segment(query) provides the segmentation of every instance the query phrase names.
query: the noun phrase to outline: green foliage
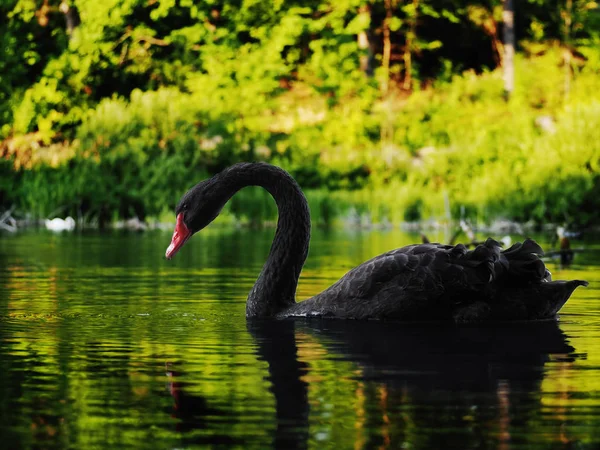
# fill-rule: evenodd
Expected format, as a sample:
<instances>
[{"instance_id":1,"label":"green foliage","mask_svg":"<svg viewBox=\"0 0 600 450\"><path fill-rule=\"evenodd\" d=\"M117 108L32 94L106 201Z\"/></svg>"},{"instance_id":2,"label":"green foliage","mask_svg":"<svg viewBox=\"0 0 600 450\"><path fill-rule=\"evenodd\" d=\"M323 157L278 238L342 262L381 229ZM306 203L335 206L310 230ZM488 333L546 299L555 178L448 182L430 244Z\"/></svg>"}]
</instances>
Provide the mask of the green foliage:
<instances>
[{"instance_id":1,"label":"green foliage","mask_svg":"<svg viewBox=\"0 0 600 450\"><path fill-rule=\"evenodd\" d=\"M105 221L132 215L162 217L186 189L202 178L240 160L265 160L285 167L307 190L316 222L326 224L343 215L369 213L373 221L400 221L445 215L444 196L448 196L454 215L462 208L483 219L499 215L538 220L576 220L587 223L597 218L598 153L598 75L600 68L598 9L593 3L574 1L570 10L535 0L518 4L517 35L524 53L517 56L517 87L509 102L505 102L500 69L496 71L490 31L498 28L499 1L484 3L435 2L375 3L359 0L299 2L290 1L194 2L127 0L100 2L76 0L69 3L73 28L66 27L65 1L10 0L0 7L10 20L0 25L0 41L5 44L5 57L0 60L1 159L0 200L42 217L59 209ZM275 207L264 194L249 190L232 203L228 212L253 224L274 217ZM565 65L565 48L571 55Z\"/></svg>"},{"instance_id":2,"label":"green foliage","mask_svg":"<svg viewBox=\"0 0 600 450\"><path fill-rule=\"evenodd\" d=\"M117 211L120 217L157 215L166 207L173 207L176 200L175 191L183 192L206 174L205 166L218 158L219 146L232 146L227 137L210 135L218 128L216 123L212 123L212 127L203 127L201 118L196 116L189 99L173 89L163 89L155 92L134 91L129 102L116 98L101 102L78 129L79 151L77 159L85 174L84 180L79 187L79 196L89 209L100 214L106 211Z\"/></svg>"},{"instance_id":3,"label":"green foliage","mask_svg":"<svg viewBox=\"0 0 600 450\"><path fill-rule=\"evenodd\" d=\"M600 159L597 131L600 124L598 109L600 97L588 87L598 77L595 70L585 70L580 73L566 104L555 94L555 86L562 84L562 70L556 63L556 53L551 52L542 58L532 61L518 60L518 71L522 76L514 99L508 103L499 101L502 87L497 72L478 77L466 76L434 91L414 94L396 116L395 132L399 152L402 147L413 155L408 164L403 159L396 169L401 177L404 169L407 182L418 188L423 204L439 210L440 200L432 195L447 190L453 205L463 205L478 212L481 218L504 215L522 220L553 221L577 220L585 224L598 219L597 204L590 198L598 181L598 166ZM544 80L530 75L533 71L544 71ZM540 126L543 120L548 124L546 130Z\"/></svg>"}]
</instances>

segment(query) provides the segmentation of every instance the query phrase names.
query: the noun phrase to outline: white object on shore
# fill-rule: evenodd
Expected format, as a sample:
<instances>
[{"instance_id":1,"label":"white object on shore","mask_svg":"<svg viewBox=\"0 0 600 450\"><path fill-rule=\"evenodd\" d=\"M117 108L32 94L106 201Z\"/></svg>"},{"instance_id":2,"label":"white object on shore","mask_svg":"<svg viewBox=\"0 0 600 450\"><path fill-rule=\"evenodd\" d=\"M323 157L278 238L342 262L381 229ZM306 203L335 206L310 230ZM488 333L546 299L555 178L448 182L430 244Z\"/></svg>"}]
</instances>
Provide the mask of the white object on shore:
<instances>
[{"instance_id":1,"label":"white object on shore","mask_svg":"<svg viewBox=\"0 0 600 450\"><path fill-rule=\"evenodd\" d=\"M55 218L51 220L45 219L45 225L48 230L55 231L70 231L74 230L76 224L74 219L70 216L65 219Z\"/></svg>"},{"instance_id":2,"label":"white object on shore","mask_svg":"<svg viewBox=\"0 0 600 450\"><path fill-rule=\"evenodd\" d=\"M119 221L114 224L114 229L123 229L135 231L144 231L148 229L148 227L146 223L142 221L137 217L133 217L124 221Z\"/></svg>"}]
</instances>

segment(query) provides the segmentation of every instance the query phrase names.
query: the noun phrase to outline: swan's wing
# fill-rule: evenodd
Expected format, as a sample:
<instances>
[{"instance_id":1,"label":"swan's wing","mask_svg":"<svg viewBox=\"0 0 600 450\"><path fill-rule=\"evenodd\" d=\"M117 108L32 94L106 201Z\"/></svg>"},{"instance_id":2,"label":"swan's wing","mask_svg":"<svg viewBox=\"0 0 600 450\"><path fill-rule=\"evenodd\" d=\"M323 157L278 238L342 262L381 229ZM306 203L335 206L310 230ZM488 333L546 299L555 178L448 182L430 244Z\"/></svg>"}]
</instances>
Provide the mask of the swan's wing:
<instances>
[{"instance_id":1,"label":"swan's wing","mask_svg":"<svg viewBox=\"0 0 600 450\"><path fill-rule=\"evenodd\" d=\"M464 295L470 292L474 292L488 297L493 295L499 286L506 286L517 287L549 280L550 275L540 257L543 253L541 247L531 239L527 239L522 243L517 243L502 252L500 243L492 239L488 239L470 252L464 245L450 246L437 245L435 249L424 249L419 246L412 246L406 249L410 254L421 255L420 264L424 269L416 274L437 278L442 286L445 296L455 293Z\"/></svg>"},{"instance_id":2,"label":"swan's wing","mask_svg":"<svg viewBox=\"0 0 600 450\"><path fill-rule=\"evenodd\" d=\"M313 298L304 305L307 311L314 311L322 315L362 318L372 317L411 320L415 318L441 319L451 317L456 309L463 308L481 300L490 301L500 285L518 285L542 281L548 274L543 263L537 255L541 253L541 248L533 241L527 240L522 244L516 244L504 252L496 241L489 239L470 252L464 245L453 246L437 244L424 244L407 246L378 256L353 269L327 290Z\"/></svg>"},{"instance_id":3,"label":"swan's wing","mask_svg":"<svg viewBox=\"0 0 600 450\"><path fill-rule=\"evenodd\" d=\"M416 317L423 317L423 308L443 294L444 288L441 278L437 274L447 259L447 252L454 247L437 244L421 244L400 248L378 256L358 266L350 271L336 283L320 294L294 307L294 312L303 315L319 315L352 318L389 317L409 319Z\"/></svg>"}]
</instances>

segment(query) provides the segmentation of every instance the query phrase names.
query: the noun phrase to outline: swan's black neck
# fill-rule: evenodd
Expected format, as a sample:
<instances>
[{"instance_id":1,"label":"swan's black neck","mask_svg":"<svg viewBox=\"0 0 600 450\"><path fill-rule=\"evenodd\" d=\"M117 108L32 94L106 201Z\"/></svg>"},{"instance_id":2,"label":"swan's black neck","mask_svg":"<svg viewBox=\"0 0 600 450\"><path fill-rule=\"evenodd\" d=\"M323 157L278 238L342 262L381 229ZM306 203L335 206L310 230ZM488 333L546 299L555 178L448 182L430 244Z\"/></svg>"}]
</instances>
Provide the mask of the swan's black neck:
<instances>
[{"instance_id":1,"label":"swan's black neck","mask_svg":"<svg viewBox=\"0 0 600 450\"><path fill-rule=\"evenodd\" d=\"M272 317L295 303L295 294L300 273L307 256L310 237L310 216L307 201L298 184L287 172L277 167L261 163L241 163L233 166L223 173L223 181L232 186L234 193L247 186L257 185L265 188L275 199L279 214L277 228L268 258L258 278L247 299L246 312L247 317Z\"/></svg>"}]
</instances>

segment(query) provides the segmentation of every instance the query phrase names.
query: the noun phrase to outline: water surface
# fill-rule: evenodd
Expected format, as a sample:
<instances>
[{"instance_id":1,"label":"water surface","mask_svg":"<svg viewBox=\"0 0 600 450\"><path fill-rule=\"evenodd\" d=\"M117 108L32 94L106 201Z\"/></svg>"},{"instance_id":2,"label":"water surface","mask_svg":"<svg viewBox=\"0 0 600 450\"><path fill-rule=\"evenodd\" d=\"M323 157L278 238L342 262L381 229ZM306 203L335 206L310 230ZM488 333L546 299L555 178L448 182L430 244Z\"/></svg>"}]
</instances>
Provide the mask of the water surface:
<instances>
[{"instance_id":1,"label":"water surface","mask_svg":"<svg viewBox=\"0 0 600 450\"><path fill-rule=\"evenodd\" d=\"M31 232L0 236L0 440L3 448L270 448L475 448L508 449L598 448L600 440L600 246L591 241L567 270L549 262L554 278L583 278L592 282L587 289L579 289L562 311L560 323L452 328L349 321L309 320L247 323L244 317L245 299L265 259L273 231L214 229L197 234L171 262L163 258L170 232L58 234ZM418 238L396 231L349 232L315 230L308 261L300 281L298 298L306 298L330 285L352 267L381 252L414 242Z\"/></svg>"}]
</instances>

